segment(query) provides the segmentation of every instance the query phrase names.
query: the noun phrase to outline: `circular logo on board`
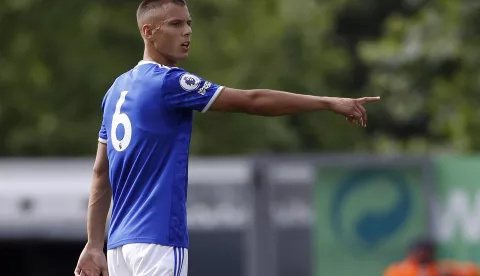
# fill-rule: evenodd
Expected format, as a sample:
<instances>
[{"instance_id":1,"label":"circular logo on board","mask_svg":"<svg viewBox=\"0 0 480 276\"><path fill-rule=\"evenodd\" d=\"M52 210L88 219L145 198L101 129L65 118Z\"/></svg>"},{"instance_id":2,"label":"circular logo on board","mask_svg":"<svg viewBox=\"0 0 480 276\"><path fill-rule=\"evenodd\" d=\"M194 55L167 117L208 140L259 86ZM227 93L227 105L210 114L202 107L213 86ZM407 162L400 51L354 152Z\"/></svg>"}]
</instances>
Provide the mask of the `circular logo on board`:
<instances>
[{"instance_id":1,"label":"circular logo on board","mask_svg":"<svg viewBox=\"0 0 480 276\"><path fill-rule=\"evenodd\" d=\"M199 80L201 79L196 76L191 74L185 73L187 74L183 74L180 79L180 84L183 89L187 91L191 91L197 89L201 81Z\"/></svg>"},{"instance_id":2,"label":"circular logo on board","mask_svg":"<svg viewBox=\"0 0 480 276\"><path fill-rule=\"evenodd\" d=\"M408 187L408 181L405 174L394 172L396 171L374 170L362 170L354 173L344 179L338 186L333 198L331 209L331 222L335 235L350 245L354 244L358 244L355 240L360 241L363 245L373 249L378 246L390 238L396 235L398 231L404 227L405 223L413 209L413 200ZM361 191L368 192L370 189L370 193L363 194L363 196L371 195L367 198L356 199L355 195ZM381 193L381 197L388 197L387 193L384 194L385 190L392 194L393 198L388 200L377 198ZM378 202L380 206L372 207L372 203ZM343 210L348 206L348 210Z\"/></svg>"}]
</instances>

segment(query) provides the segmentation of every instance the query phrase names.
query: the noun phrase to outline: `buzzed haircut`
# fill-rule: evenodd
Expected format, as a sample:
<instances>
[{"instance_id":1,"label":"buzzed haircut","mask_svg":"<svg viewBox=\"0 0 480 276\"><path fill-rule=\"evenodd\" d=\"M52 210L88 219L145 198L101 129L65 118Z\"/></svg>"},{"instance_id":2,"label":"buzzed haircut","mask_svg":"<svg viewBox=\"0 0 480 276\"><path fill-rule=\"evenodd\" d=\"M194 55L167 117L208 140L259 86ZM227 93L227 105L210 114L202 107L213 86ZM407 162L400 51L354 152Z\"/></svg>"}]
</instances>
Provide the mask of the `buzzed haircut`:
<instances>
[{"instance_id":1,"label":"buzzed haircut","mask_svg":"<svg viewBox=\"0 0 480 276\"><path fill-rule=\"evenodd\" d=\"M145 16L145 15L154 10L161 7L166 4L171 3L182 6L186 6L186 0L143 0L140 4L137 10L137 14L136 15L138 24L140 25L140 24Z\"/></svg>"}]
</instances>

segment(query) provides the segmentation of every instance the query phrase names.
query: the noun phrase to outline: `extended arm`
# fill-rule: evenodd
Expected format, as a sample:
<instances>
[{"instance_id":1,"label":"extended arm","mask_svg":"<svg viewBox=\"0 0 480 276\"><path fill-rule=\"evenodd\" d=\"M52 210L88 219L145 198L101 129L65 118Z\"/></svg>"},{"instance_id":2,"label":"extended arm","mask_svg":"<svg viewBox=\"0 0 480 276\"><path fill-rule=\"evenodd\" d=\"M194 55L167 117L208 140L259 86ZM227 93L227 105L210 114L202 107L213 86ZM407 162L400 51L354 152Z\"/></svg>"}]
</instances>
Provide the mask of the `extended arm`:
<instances>
[{"instance_id":1,"label":"extended arm","mask_svg":"<svg viewBox=\"0 0 480 276\"><path fill-rule=\"evenodd\" d=\"M243 90L220 86L207 81L202 78L184 71L183 69L173 68L168 71L162 79L162 91L161 95L164 101L174 108L186 108L193 109L204 112L208 110L228 112L236 112L262 116L280 116L314 111L327 110L340 114L347 118L351 123L355 122L365 127L367 120L367 115L363 104L380 100L380 97L368 97L356 99L331 97L323 97L299 94L275 90L261 89Z\"/></svg>"},{"instance_id":2,"label":"extended arm","mask_svg":"<svg viewBox=\"0 0 480 276\"><path fill-rule=\"evenodd\" d=\"M325 97L319 97L308 95L297 94L281 91L261 89L246 90L242 90L225 87L211 108L212 111L238 112L263 116L277 116L293 114L303 112L322 110L328 110L330 104L329 99Z\"/></svg>"},{"instance_id":3,"label":"extended arm","mask_svg":"<svg viewBox=\"0 0 480 276\"><path fill-rule=\"evenodd\" d=\"M263 116L279 116L313 111L328 110L343 115L351 120L355 120L366 127L366 110L362 105L369 102L379 101L380 97L370 97L357 99L313 96L274 90L261 89L245 90L234 89L225 87L210 108L213 111L238 112Z\"/></svg>"}]
</instances>

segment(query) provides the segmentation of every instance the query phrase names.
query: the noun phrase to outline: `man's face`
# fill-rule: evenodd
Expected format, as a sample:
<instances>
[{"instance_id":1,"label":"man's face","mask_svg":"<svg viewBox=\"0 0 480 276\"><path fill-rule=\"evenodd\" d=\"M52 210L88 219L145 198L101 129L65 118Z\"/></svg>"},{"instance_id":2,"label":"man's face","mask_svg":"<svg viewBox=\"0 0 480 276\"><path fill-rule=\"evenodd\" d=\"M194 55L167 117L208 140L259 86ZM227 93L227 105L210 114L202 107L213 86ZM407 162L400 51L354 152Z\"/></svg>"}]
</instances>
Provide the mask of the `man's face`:
<instances>
[{"instance_id":1,"label":"man's face","mask_svg":"<svg viewBox=\"0 0 480 276\"><path fill-rule=\"evenodd\" d=\"M168 60L175 64L178 61L186 59L188 56L192 32L191 25L191 18L187 6L183 6L172 3L168 3L156 10L153 18L151 34L151 40L157 52L158 52Z\"/></svg>"}]
</instances>

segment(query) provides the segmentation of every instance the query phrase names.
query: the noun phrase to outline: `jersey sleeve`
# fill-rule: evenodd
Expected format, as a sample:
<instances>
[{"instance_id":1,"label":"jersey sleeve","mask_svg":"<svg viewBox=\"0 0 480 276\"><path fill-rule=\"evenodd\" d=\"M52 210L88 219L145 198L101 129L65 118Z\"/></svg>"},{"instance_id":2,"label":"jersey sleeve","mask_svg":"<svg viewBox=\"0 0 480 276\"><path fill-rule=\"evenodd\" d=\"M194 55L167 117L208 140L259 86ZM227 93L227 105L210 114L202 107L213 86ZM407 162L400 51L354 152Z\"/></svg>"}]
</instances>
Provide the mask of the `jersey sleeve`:
<instances>
[{"instance_id":1,"label":"jersey sleeve","mask_svg":"<svg viewBox=\"0 0 480 276\"><path fill-rule=\"evenodd\" d=\"M107 132L105 127L105 123L104 119L102 119L102 123L99 132L98 137L98 141L102 143L106 144L108 139ZM102 101L101 108L102 114L104 111L104 110L106 99L106 95Z\"/></svg>"},{"instance_id":2,"label":"jersey sleeve","mask_svg":"<svg viewBox=\"0 0 480 276\"><path fill-rule=\"evenodd\" d=\"M187 72L179 68L171 68L165 75L162 86L162 97L167 104L175 108L187 108L196 110L203 113L207 111L222 91L224 87L208 81L196 75Z\"/></svg>"},{"instance_id":3,"label":"jersey sleeve","mask_svg":"<svg viewBox=\"0 0 480 276\"><path fill-rule=\"evenodd\" d=\"M98 137L98 141L104 144L108 143L107 142L108 136L107 138L107 133L104 122L103 123L103 119L102 122Z\"/></svg>"}]
</instances>

